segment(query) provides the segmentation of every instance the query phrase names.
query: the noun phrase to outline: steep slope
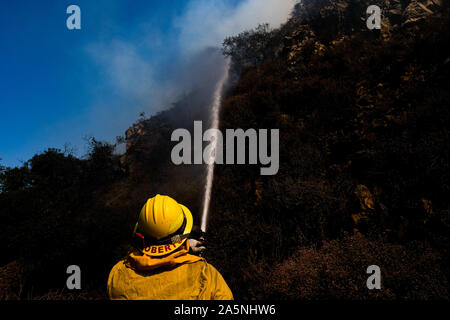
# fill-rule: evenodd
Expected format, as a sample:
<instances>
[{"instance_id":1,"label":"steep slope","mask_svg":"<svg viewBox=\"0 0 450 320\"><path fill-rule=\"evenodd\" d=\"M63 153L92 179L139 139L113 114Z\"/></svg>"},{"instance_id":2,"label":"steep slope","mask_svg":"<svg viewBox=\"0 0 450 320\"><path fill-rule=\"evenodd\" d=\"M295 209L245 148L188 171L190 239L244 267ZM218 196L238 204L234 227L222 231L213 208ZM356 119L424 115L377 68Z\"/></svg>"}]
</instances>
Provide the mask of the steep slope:
<instances>
[{"instance_id":1,"label":"steep slope","mask_svg":"<svg viewBox=\"0 0 450 320\"><path fill-rule=\"evenodd\" d=\"M275 58L246 69L224 102L222 128L280 128L280 171L275 177L263 177L256 166L218 166L213 194L209 259L220 267L239 297L310 298L448 298L448 271L449 201L446 195L450 193L449 166L449 96L448 83L449 69L447 25L449 21L448 8L441 2L401 1L303 1L303 5L297 6L292 18L280 31L285 39L272 49L280 54ZM387 290L375 292L365 288L366 269L369 264L379 264L386 276L383 285ZM376 3L383 9L382 31L369 31L365 25L366 7Z\"/></svg>"}]
</instances>

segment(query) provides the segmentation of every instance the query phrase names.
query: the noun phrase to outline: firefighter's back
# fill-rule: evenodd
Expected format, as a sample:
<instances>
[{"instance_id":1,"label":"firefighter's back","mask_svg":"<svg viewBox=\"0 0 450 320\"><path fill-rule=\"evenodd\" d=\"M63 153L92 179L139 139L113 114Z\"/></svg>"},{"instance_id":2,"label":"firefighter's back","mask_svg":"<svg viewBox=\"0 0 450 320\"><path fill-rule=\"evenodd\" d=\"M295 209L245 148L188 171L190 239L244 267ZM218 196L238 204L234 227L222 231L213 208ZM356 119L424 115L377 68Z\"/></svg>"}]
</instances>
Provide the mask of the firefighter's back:
<instances>
[{"instance_id":1,"label":"firefighter's back","mask_svg":"<svg viewBox=\"0 0 450 320\"><path fill-rule=\"evenodd\" d=\"M214 267L203 260L192 263L185 263L172 268L162 268L147 272L139 272L128 266L125 260L116 264L109 275L108 284L108 294L110 299L145 300L229 300L233 299L232 293L221 275Z\"/></svg>"}]
</instances>

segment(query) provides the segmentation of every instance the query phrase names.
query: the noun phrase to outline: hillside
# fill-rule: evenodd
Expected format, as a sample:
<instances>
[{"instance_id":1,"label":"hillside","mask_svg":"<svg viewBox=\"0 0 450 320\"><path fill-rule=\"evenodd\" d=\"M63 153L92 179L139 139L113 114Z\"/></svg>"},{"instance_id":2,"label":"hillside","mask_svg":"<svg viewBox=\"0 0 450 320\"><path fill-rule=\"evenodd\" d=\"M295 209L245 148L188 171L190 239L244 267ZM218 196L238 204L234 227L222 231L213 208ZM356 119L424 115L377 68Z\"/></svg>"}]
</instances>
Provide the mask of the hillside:
<instances>
[{"instance_id":1,"label":"hillside","mask_svg":"<svg viewBox=\"0 0 450 320\"><path fill-rule=\"evenodd\" d=\"M448 21L448 9L438 2L396 1L306 1L298 5L291 20L279 31L283 36L283 41L273 48L274 57L246 69L223 103L222 128L280 128L280 172L274 177L261 177L255 167L218 166L213 195L213 211L215 215L210 228L212 243L220 243L209 252L212 261L221 265L241 296L248 298L272 297L277 299L308 298L448 298L448 271L449 201L449 101L448 78L449 74L448 37L444 27ZM369 293L365 285L365 269L372 264L379 264L384 271L384 290ZM367 30L362 14L370 4L378 4L384 12L381 32Z\"/></svg>"}]
</instances>

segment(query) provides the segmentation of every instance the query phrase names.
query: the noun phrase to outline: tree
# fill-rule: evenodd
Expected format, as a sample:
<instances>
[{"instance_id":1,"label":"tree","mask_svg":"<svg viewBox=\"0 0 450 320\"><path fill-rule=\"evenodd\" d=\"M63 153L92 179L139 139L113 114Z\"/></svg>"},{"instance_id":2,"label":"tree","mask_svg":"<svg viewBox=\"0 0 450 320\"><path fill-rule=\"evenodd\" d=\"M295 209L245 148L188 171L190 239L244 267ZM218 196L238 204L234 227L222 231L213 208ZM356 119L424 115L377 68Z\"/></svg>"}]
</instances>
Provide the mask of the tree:
<instances>
[{"instance_id":1,"label":"tree","mask_svg":"<svg viewBox=\"0 0 450 320\"><path fill-rule=\"evenodd\" d=\"M222 51L224 55L231 57L236 68L239 70L246 67L256 66L267 60L271 59L275 57L277 42L280 33L276 30L272 30L267 22L266 24L261 24L253 30L248 30L241 33L236 36L228 37L224 40Z\"/></svg>"},{"instance_id":2,"label":"tree","mask_svg":"<svg viewBox=\"0 0 450 320\"><path fill-rule=\"evenodd\" d=\"M12 168L3 168L5 167L0 168L0 193L4 193L22 190L30 186L31 182L31 178L28 166L25 163L22 167Z\"/></svg>"},{"instance_id":3,"label":"tree","mask_svg":"<svg viewBox=\"0 0 450 320\"><path fill-rule=\"evenodd\" d=\"M103 184L112 181L116 176L119 171L119 162L118 157L113 154L117 145L106 142L98 141L93 137L89 139L88 152L87 156L89 172L88 179L96 183Z\"/></svg>"},{"instance_id":4,"label":"tree","mask_svg":"<svg viewBox=\"0 0 450 320\"><path fill-rule=\"evenodd\" d=\"M116 145L118 145L126 143L126 137L122 136L116 136Z\"/></svg>"}]
</instances>

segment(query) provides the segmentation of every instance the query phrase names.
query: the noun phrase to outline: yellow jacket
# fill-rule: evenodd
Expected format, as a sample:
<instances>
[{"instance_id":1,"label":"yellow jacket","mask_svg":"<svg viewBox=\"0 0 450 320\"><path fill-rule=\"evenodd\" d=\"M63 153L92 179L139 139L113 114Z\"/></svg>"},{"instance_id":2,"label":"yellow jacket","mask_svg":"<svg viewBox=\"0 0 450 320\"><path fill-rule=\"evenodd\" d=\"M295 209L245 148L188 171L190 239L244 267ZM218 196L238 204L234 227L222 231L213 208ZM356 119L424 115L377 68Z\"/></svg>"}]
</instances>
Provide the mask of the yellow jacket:
<instances>
[{"instance_id":1,"label":"yellow jacket","mask_svg":"<svg viewBox=\"0 0 450 320\"><path fill-rule=\"evenodd\" d=\"M115 300L228 300L232 300L233 296L227 284L219 272L202 258L187 253L188 244L185 249L177 252L163 259L154 258L137 252L131 253L127 259L121 261L114 266L111 271L108 280L107 289L109 298Z\"/></svg>"}]
</instances>

